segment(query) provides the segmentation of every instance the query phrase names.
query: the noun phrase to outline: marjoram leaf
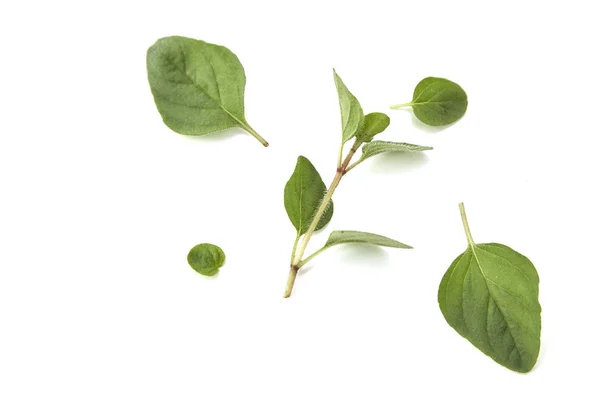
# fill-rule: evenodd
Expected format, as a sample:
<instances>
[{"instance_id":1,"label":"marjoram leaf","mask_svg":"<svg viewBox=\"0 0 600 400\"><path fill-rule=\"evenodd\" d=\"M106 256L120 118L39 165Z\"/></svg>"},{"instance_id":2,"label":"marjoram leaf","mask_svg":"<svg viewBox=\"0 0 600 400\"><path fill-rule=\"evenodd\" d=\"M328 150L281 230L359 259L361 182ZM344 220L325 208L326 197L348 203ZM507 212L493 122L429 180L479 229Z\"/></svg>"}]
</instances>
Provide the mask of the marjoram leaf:
<instances>
[{"instance_id":1,"label":"marjoram leaf","mask_svg":"<svg viewBox=\"0 0 600 400\"><path fill-rule=\"evenodd\" d=\"M412 247L397 241L381 235L365 232L345 230L347 231L332 231L324 247L330 247L336 245L347 243L355 243L368 244L386 247L400 248L407 249L412 249Z\"/></svg>"},{"instance_id":2,"label":"marjoram leaf","mask_svg":"<svg viewBox=\"0 0 600 400\"><path fill-rule=\"evenodd\" d=\"M197 272L206 276L212 276L216 274L225 261L225 255L222 249L215 245L207 243L203 243L193 247L188 254L187 259L190 266Z\"/></svg>"},{"instance_id":3,"label":"marjoram leaf","mask_svg":"<svg viewBox=\"0 0 600 400\"><path fill-rule=\"evenodd\" d=\"M252 129L246 120L244 112L244 95L246 80L243 66L235 55L225 47L185 37L173 36L159 39L147 52L147 68L149 84L158 110L165 124L175 132L186 135L203 135L239 126L254 136L266 146L269 144Z\"/></svg>"},{"instance_id":4,"label":"marjoram leaf","mask_svg":"<svg viewBox=\"0 0 600 400\"><path fill-rule=\"evenodd\" d=\"M423 146L406 143L383 141L374 141L364 145L362 148L362 154L361 161L381 153L388 152L420 152L428 150L432 150L434 148L427 146Z\"/></svg>"},{"instance_id":5,"label":"marjoram leaf","mask_svg":"<svg viewBox=\"0 0 600 400\"><path fill-rule=\"evenodd\" d=\"M374 136L384 131L389 126L390 122L390 118L386 114L378 112L368 113L364 118L364 121L362 127L356 135L357 138L363 142L370 142Z\"/></svg>"},{"instance_id":6,"label":"marjoram leaf","mask_svg":"<svg viewBox=\"0 0 600 400\"><path fill-rule=\"evenodd\" d=\"M534 367L540 350L541 318L541 307L538 300L539 288L539 279L536 269L528 258L507 246L497 243L475 244L470 238L468 249L454 260L441 281L438 293L438 300L441 311L448 324L480 350L500 364L512 370L520 372L528 372Z\"/></svg>"},{"instance_id":7,"label":"marjoram leaf","mask_svg":"<svg viewBox=\"0 0 600 400\"><path fill-rule=\"evenodd\" d=\"M342 128L342 143L346 142L356 135L363 123L364 115L362 108L355 96L351 93L338 75L334 69L334 78L338 94L341 114Z\"/></svg>"},{"instance_id":8,"label":"marjoram leaf","mask_svg":"<svg viewBox=\"0 0 600 400\"><path fill-rule=\"evenodd\" d=\"M450 124L458 120L465 114L468 104L467 96L464 90L458 84L443 78L429 77L424 79L416 86L411 104L415 115L419 120L428 125L433 126L441 126Z\"/></svg>"},{"instance_id":9,"label":"marjoram leaf","mask_svg":"<svg viewBox=\"0 0 600 400\"><path fill-rule=\"evenodd\" d=\"M303 234L307 231L326 192L326 187L319 173L308 159L299 155L295 169L285 186L284 193L284 204L289 218L299 234ZM331 220L333 213L333 202L330 201L328 208L321 218L317 226L316 230L320 230Z\"/></svg>"}]
</instances>

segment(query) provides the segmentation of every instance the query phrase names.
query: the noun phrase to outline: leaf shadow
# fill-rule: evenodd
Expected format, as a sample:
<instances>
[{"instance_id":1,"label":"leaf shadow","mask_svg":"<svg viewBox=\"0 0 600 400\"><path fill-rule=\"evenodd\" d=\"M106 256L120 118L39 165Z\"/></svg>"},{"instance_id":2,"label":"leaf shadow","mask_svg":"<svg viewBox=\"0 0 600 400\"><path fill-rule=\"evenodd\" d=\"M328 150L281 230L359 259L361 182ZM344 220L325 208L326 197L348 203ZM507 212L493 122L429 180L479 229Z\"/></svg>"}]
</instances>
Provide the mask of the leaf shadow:
<instances>
[{"instance_id":1,"label":"leaf shadow","mask_svg":"<svg viewBox=\"0 0 600 400\"><path fill-rule=\"evenodd\" d=\"M336 246L338 255L341 255L341 262L344 264L359 267L361 268L372 267L372 265L385 266L389 264L389 255L387 251L381 247L367 244L347 244L339 246ZM318 257L299 270L298 275L302 276L314 268L315 265L319 264Z\"/></svg>"},{"instance_id":2,"label":"leaf shadow","mask_svg":"<svg viewBox=\"0 0 600 400\"><path fill-rule=\"evenodd\" d=\"M202 279L211 281L213 280L217 280L219 275L220 275L221 271L220 271L213 275L204 275L197 272L196 271L196 275L200 276L201 278Z\"/></svg>"},{"instance_id":3,"label":"leaf shadow","mask_svg":"<svg viewBox=\"0 0 600 400\"><path fill-rule=\"evenodd\" d=\"M352 244L350 245L343 245L339 247L338 252L341 256L342 261L346 264L359 267L371 267L374 265L380 267L388 265L389 261L389 254L385 249L379 246L364 244Z\"/></svg>"},{"instance_id":4,"label":"leaf shadow","mask_svg":"<svg viewBox=\"0 0 600 400\"><path fill-rule=\"evenodd\" d=\"M428 163L428 156L423 152L416 152L412 153L406 152L389 152L387 153L383 153L373 158L370 168L371 172L379 173L392 174L405 173L421 167Z\"/></svg>"},{"instance_id":5,"label":"leaf shadow","mask_svg":"<svg viewBox=\"0 0 600 400\"><path fill-rule=\"evenodd\" d=\"M398 111L402 111L405 112L410 113L411 117L411 121L413 126L423 132L432 134L441 132L455 124L457 121L447 125L441 126L434 126L428 125L419 120L414 113L411 107L399 108Z\"/></svg>"},{"instance_id":6,"label":"leaf shadow","mask_svg":"<svg viewBox=\"0 0 600 400\"><path fill-rule=\"evenodd\" d=\"M412 125L416 128L423 132L432 134L439 133L454 125L457 121L447 125L439 126L434 126L428 125L424 123L417 118L413 112L411 116L412 118Z\"/></svg>"}]
</instances>

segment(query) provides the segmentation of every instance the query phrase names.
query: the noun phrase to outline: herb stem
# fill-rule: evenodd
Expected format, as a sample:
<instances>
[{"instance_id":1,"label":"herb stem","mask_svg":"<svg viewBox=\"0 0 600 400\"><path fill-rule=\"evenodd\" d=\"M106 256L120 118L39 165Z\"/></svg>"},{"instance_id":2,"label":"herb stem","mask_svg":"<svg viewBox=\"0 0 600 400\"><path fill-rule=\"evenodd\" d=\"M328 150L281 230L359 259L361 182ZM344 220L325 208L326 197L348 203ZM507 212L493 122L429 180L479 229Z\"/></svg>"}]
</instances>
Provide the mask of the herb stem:
<instances>
[{"instance_id":1,"label":"herb stem","mask_svg":"<svg viewBox=\"0 0 600 400\"><path fill-rule=\"evenodd\" d=\"M248 124L244 124L244 129L250 134L258 140L264 147L268 147L269 145L269 143L250 126Z\"/></svg>"},{"instance_id":2,"label":"herb stem","mask_svg":"<svg viewBox=\"0 0 600 400\"><path fill-rule=\"evenodd\" d=\"M470 229L467 218L465 210L464 204L462 201L459 205L460 212L465 232L468 242L471 247L474 247L475 245Z\"/></svg>"},{"instance_id":3,"label":"herb stem","mask_svg":"<svg viewBox=\"0 0 600 400\"><path fill-rule=\"evenodd\" d=\"M288 276L288 280L286 286L285 292L284 294L284 298L286 298L290 297L296 278L299 268L300 267L292 265L291 267L290 265L290 271Z\"/></svg>"},{"instance_id":4,"label":"herb stem","mask_svg":"<svg viewBox=\"0 0 600 400\"><path fill-rule=\"evenodd\" d=\"M390 109L395 109L393 110L399 109L405 107L412 106L413 103L411 102L407 103L405 103L393 105L390 106Z\"/></svg>"},{"instance_id":5,"label":"herb stem","mask_svg":"<svg viewBox=\"0 0 600 400\"><path fill-rule=\"evenodd\" d=\"M346 170L352 158L362 143L362 142L356 139L346 157L337 171L331 184L314 216L312 221L301 242L300 243L299 247L295 248L296 251L290 267L290 271L284 297L288 297L290 296L301 261L307 246L322 216L325 212L334 193L342 178L347 171Z\"/></svg>"}]
</instances>

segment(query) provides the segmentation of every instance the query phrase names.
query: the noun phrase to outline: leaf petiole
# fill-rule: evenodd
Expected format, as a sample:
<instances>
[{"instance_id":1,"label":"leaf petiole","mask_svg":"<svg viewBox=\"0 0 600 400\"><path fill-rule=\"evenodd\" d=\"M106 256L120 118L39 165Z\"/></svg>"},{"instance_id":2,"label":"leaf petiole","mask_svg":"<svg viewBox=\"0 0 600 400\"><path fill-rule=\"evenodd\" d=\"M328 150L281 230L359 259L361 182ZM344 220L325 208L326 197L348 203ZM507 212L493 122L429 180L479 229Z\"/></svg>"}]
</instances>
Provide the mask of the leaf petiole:
<instances>
[{"instance_id":1,"label":"leaf petiole","mask_svg":"<svg viewBox=\"0 0 600 400\"><path fill-rule=\"evenodd\" d=\"M460 212L463 225L466 236L469 243L469 246L473 248L475 245L475 243L472 236L468 222L465 210L464 204L462 201L459 205Z\"/></svg>"},{"instance_id":2,"label":"leaf petiole","mask_svg":"<svg viewBox=\"0 0 600 400\"><path fill-rule=\"evenodd\" d=\"M292 264L295 256L297 247L300 237L301 236L299 231L298 231L294 242L291 255L290 264Z\"/></svg>"},{"instance_id":3,"label":"leaf petiole","mask_svg":"<svg viewBox=\"0 0 600 400\"><path fill-rule=\"evenodd\" d=\"M411 102L407 103L405 103L393 105L390 106L390 109L394 109L395 110L406 107L412 106L414 104Z\"/></svg>"},{"instance_id":4,"label":"leaf petiole","mask_svg":"<svg viewBox=\"0 0 600 400\"><path fill-rule=\"evenodd\" d=\"M264 147L268 147L269 145L269 143L251 127L247 124L243 124L243 128L250 134L258 140Z\"/></svg>"}]
</instances>

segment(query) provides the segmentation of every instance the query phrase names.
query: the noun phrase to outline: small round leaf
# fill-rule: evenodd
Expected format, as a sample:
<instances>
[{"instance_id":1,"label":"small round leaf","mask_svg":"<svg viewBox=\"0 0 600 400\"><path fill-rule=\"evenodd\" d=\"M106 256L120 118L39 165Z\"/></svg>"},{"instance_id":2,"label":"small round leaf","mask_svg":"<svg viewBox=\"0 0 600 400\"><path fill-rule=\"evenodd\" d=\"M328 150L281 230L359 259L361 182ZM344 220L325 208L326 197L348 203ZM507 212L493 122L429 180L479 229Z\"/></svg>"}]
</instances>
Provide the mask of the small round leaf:
<instances>
[{"instance_id":1,"label":"small round leaf","mask_svg":"<svg viewBox=\"0 0 600 400\"><path fill-rule=\"evenodd\" d=\"M431 126L441 126L450 124L457 121L465 114L468 103L467 96L464 90L458 84L443 78L429 77L422 80L416 87L413 95L413 99L410 104L413 108L414 113L417 118L424 123Z\"/></svg>"},{"instance_id":2,"label":"small round leaf","mask_svg":"<svg viewBox=\"0 0 600 400\"><path fill-rule=\"evenodd\" d=\"M220 267L225 263L225 255L222 249L214 244L203 243L195 246L191 249L187 257L187 260L190 266L197 272L206 276L214 276L218 272Z\"/></svg>"},{"instance_id":3,"label":"small round leaf","mask_svg":"<svg viewBox=\"0 0 600 400\"><path fill-rule=\"evenodd\" d=\"M386 114L378 112L373 112L375 113L370 113L365 116L363 124L360 130L356 136L360 139L365 142L370 142L374 136L384 131L389 126L390 122L390 118Z\"/></svg>"}]
</instances>

